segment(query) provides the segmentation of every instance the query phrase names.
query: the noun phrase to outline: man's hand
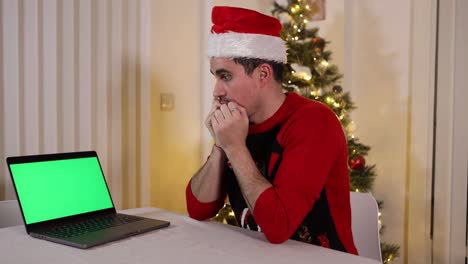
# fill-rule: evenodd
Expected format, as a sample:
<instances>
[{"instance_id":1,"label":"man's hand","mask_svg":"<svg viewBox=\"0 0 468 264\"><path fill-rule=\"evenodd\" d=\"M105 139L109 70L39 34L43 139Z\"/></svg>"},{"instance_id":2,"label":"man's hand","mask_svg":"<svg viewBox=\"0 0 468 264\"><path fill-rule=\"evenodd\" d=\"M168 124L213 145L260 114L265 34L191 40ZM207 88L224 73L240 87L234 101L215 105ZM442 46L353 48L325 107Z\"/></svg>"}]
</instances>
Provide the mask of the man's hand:
<instances>
[{"instance_id":1,"label":"man's hand","mask_svg":"<svg viewBox=\"0 0 468 264\"><path fill-rule=\"evenodd\" d=\"M213 130L212 124L211 120L213 116L215 111L221 106L219 99L215 98L213 100L212 107L206 119L205 120L205 125L208 129L213 139L216 139L215 134Z\"/></svg>"},{"instance_id":2,"label":"man's hand","mask_svg":"<svg viewBox=\"0 0 468 264\"><path fill-rule=\"evenodd\" d=\"M225 150L228 148L243 145L245 145L245 141L248 134L248 127L249 121L248 116L245 109L241 106L234 102L230 102L227 104L221 104L214 112L211 116L211 126L215 136L216 144L220 147Z\"/></svg>"}]
</instances>

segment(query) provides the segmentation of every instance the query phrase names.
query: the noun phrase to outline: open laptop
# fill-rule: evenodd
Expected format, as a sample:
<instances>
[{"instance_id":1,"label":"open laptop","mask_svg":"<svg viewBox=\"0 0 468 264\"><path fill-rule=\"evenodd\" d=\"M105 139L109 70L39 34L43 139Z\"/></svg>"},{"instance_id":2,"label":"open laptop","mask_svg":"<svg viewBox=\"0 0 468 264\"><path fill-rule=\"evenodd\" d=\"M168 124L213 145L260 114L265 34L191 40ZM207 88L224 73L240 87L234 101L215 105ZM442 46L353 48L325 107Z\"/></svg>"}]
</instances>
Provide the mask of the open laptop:
<instances>
[{"instance_id":1,"label":"open laptop","mask_svg":"<svg viewBox=\"0 0 468 264\"><path fill-rule=\"evenodd\" d=\"M33 237L47 240L79 248L87 248L134 235L169 226L169 222L165 221L117 213L115 208L102 171L98 157L95 151L64 153L28 156L8 157L7 162L22 214L27 233Z\"/></svg>"}]
</instances>

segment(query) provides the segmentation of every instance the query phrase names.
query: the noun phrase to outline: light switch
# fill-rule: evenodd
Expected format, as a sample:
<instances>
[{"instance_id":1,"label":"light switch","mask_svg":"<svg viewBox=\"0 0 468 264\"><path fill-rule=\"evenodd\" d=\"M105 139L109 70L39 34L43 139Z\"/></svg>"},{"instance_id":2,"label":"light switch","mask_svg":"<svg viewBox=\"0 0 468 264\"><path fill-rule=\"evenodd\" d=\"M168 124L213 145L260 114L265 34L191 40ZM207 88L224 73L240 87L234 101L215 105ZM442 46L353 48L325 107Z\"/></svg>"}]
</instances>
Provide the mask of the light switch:
<instances>
[{"instance_id":1,"label":"light switch","mask_svg":"<svg viewBox=\"0 0 468 264\"><path fill-rule=\"evenodd\" d=\"M163 111L170 111L174 109L175 103L174 94L170 93L161 93L160 96L160 109Z\"/></svg>"}]
</instances>

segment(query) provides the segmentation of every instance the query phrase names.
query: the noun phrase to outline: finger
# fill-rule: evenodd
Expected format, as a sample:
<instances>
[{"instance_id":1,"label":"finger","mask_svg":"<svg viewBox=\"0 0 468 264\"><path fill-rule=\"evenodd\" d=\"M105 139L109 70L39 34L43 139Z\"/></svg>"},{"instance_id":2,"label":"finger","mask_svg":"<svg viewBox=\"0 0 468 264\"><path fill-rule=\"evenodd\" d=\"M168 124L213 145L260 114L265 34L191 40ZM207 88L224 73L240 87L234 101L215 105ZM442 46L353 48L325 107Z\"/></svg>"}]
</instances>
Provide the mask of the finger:
<instances>
[{"instance_id":1,"label":"finger","mask_svg":"<svg viewBox=\"0 0 468 264\"><path fill-rule=\"evenodd\" d=\"M214 100L211 108L210 111L207 116L205 120L205 124L206 123L210 122L210 120L216 110L219 109L220 104L219 103L217 100Z\"/></svg>"},{"instance_id":2,"label":"finger","mask_svg":"<svg viewBox=\"0 0 468 264\"><path fill-rule=\"evenodd\" d=\"M211 127L211 120L213 116L214 111L211 111L208 115L205 120L205 124L208 128Z\"/></svg>"},{"instance_id":3,"label":"finger","mask_svg":"<svg viewBox=\"0 0 468 264\"><path fill-rule=\"evenodd\" d=\"M221 125L221 122L214 116L213 115L212 122L211 121L212 125L213 136L216 142L217 140L218 142L218 132L220 131L222 123Z\"/></svg>"},{"instance_id":4,"label":"finger","mask_svg":"<svg viewBox=\"0 0 468 264\"><path fill-rule=\"evenodd\" d=\"M215 116L212 116L211 121L210 119L211 127L212 125L213 130L219 125L218 121Z\"/></svg>"},{"instance_id":5,"label":"finger","mask_svg":"<svg viewBox=\"0 0 468 264\"><path fill-rule=\"evenodd\" d=\"M219 108L221 105L221 103L220 102L215 100L212 105L212 109L210 110L215 110Z\"/></svg>"},{"instance_id":6,"label":"finger","mask_svg":"<svg viewBox=\"0 0 468 264\"><path fill-rule=\"evenodd\" d=\"M228 107L232 112L232 110L236 110L238 106L239 105L235 102L232 101L228 103Z\"/></svg>"},{"instance_id":7,"label":"finger","mask_svg":"<svg viewBox=\"0 0 468 264\"><path fill-rule=\"evenodd\" d=\"M221 105L220 109L223 114L225 118L230 117L232 116L231 111L231 109L229 109L228 105L224 104L225 105Z\"/></svg>"},{"instance_id":8,"label":"finger","mask_svg":"<svg viewBox=\"0 0 468 264\"><path fill-rule=\"evenodd\" d=\"M225 116L222 110L220 109L219 109L215 111L213 115L214 119L215 118L217 122L218 123L222 122L225 118Z\"/></svg>"},{"instance_id":9,"label":"finger","mask_svg":"<svg viewBox=\"0 0 468 264\"><path fill-rule=\"evenodd\" d=\"M213 104L212 108L210 110L209 115L212 115L218 108L219 110L219 105Z\"/></svg>"}]
</instances>

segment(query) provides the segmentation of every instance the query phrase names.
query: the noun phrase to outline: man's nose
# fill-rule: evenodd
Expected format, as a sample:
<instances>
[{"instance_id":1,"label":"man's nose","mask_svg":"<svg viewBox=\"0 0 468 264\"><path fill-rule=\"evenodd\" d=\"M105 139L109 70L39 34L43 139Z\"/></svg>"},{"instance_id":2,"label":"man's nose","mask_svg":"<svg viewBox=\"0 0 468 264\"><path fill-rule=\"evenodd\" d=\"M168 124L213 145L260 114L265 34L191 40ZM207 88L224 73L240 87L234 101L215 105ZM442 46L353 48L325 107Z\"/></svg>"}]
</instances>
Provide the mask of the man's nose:
<instances>
[{"instance_id":1,"label":"man's nose","mask_svg":"<svg viewBox=\"0 0 468 264\"><path fill-rule=\"evenodd\" d=\"M220 82L216 81L213 91L213 96L216 97L222 97L226 96L226 91Z\"/></svg>"}]
</instances>

